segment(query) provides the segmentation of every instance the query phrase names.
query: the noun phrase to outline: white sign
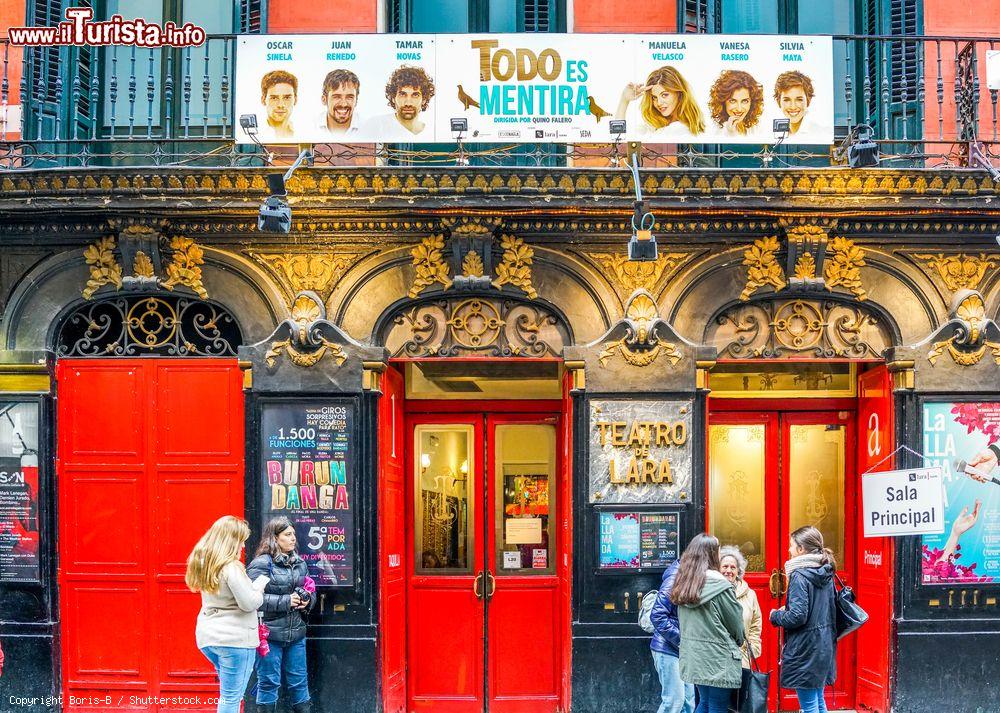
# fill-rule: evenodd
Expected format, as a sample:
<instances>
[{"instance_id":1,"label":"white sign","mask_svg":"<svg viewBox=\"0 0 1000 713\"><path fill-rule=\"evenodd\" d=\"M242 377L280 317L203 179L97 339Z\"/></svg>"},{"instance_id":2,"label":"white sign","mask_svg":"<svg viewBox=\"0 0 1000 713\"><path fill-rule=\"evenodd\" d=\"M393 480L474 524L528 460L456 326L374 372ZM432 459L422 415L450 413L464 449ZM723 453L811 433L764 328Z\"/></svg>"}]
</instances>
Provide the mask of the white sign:
<instances>
[{"instance_id":1,"label":"white sign","mask_svg":"<svg viewBox=\"0 0 1000 713\"><path fill-rule=\"evenodd\" d=\"M869 473L862 477L864 532L865 537L904 536L924 534L940 534L944 532L944 495L942 471L937 467Z\"/></svg>"},{"instance_id":2,"label":"white sign","mask_svg":"<svg viewBox=\"0 0 1000 713\"><path fill-rule=\"evenodd\" d=\"M986 66L987 88L991 90L1000 90L1000 50L992 50L986 52Z\"/></svg>"},{"instance_id":3,"label":"white sign","mask_svg":"<svg viewBox=\"0 0 1000 713\"><path fill-rule=\"evenodd\" d=\"M774 119L787 120L787 144L831 144L833 140L834 94L830 36L727 35L626 35L525 33L521 34L347 35L257 35L238 38L234 103L238 143L254 143L241 118L254 116L258 140L266 144L390 142L454 143L451 119L467 120L464 141L495 143L605 143L617 139L664 143L762 144L775 142ZM626 120L626 133L611 135L611 120Z\"/></svg>"},{"instance_id":4,"label":"white sign","mask_svg":"<svg viewBox=\"0 0 1000 713\"><path fill-rule=\"evenodd\" d=\"M505 544L511 545L516 544L536 544L542 542L542 518L534 517L529 518L509 518L505 520Z\"/></svg>"}]
</instances>

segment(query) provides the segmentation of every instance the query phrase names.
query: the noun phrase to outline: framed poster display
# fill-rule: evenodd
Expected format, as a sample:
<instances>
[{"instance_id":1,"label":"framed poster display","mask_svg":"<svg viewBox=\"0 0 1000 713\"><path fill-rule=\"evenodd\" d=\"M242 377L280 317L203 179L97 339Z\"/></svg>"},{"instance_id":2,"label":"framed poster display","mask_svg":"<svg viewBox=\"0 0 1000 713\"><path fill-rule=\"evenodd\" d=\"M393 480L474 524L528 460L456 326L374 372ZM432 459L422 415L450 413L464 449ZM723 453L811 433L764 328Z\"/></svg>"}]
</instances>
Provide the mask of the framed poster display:
<instances>
[{"instance_id":1,"label":"framed poster display","mask_svg":"<svg viewBox=\"0 0 1000 713\"><path fill-rule=\"evenodd\" d=\"M628 572L638 573L647 570L664 569L680 556L680 514L677 510L667 511L616 510L602 509L596 512L598 548L597 568L599 573Z\"/></svg>"}]
</instances>

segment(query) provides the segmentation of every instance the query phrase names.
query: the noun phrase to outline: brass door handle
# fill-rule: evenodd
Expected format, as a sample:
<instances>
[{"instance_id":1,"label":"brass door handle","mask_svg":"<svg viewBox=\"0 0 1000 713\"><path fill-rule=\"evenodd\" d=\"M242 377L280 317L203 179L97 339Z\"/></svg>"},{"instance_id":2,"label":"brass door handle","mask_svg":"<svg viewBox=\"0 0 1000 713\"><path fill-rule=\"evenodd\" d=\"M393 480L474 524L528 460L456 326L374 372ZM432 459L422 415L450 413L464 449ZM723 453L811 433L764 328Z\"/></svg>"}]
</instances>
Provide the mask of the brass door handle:
<instances>
[{"instance_id":1,"label":"brass door handle","mask_svg":"<svg viewBox=\"0 0 1000 713\"><path fill-rule=\"evenodd\" d=\"M492 598L495 592L496 584L496 580L494 576L490 571L486 571L485 575L487 579L488 585L486 596L487 600L488 599Z\"/></svg>"},{"instance_id":2,"label":"brass door handle","mask_svg":"<svg viewBox=\"0 0 1000 713\"><path fill-rule=\"evenodd\" d=\"M781 588L780 592L779 597L784 597L787 592L788 588L788 576L783 570L779 570L779 575L781 584Z\"/></svg>"},{"instance_id":3,"label":"brass door handle","mask_svg":"<svg viewBox=\"0 0 1000 713\"><path fill-rule=\"evenodd\" d=\"M473 586L473 590L475 595L477 599L482 599L483 595L481 587L483 576L482 572L475 576Z\"/></svg>"},{"instance_id":4,"label":"brass door handle","mask_svg":"<svg viewBox=\"0 0 1000 713\"><path fill-rule=\"evenodd\" d=\"M769 589L772 597L777 598L781 596L781 577L778 568L773 569L769 579Z\"/></svg>"}]
</instances>

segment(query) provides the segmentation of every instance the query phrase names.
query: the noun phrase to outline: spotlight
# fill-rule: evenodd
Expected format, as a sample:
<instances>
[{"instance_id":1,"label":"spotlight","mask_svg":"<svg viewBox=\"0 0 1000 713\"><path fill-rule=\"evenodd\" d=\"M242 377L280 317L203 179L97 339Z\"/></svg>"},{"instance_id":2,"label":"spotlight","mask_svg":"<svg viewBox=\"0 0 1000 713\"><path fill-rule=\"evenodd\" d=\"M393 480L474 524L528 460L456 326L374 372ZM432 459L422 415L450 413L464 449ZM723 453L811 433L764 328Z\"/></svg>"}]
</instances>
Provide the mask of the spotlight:
<instances>
[{"instance_id":1,"label":"spotlight","mask_svg":"<svg viewBox=\"0 0 1000 713\"><path fill-rule=\"evenodd\" d=\"M627 246L627 253L629 261L655 261L658 256L656 240L652 233L652 229L655 225L655 218L652 213L646 211L641 191L640 178L638 168L639 163L638 152L632 154L632 163L630 169L632 173L636 196L631 224L633 231Z\"/></svg>"},{"instance_id":2,"label":"spotlight","mask_svg":"<svg viewBox=\"0 0 1000 713\"><path fill-rule=\"evenodd\" d=\"M611 120L609 123L609 130L611 135L618 138L625 134L627 125L625 120Z\"/></svg>"},{"instance_id":3,"label":"spotlight","mask_svg":"<svg viewBox=\"0 0 1000 713\"><path fill-rule=\"evenodd\" d=\"M787 134L790 130L790 120L786 119L773 119L773 133L778 134Z\"/></svg>"},{"instance_id":4,"label":"spotlight","mask_svg":"<svg viewBox=\"0 0 1000 713\"><path fill-rule=\"evenodd\" d=\"M260 207L258 218L258 230L263 232L282 233L289 233L291 224L291 209L286 199L287 195L285 183L305 160L312 160L312 152L308 149L304 149L287 172L283 174L276 173L267 175L268 188L271 194Z\"/></svg>"},{"instance_id":5,"label":"spotlight","mask_svg":"<svg viewBox=\"0 0 1000 713\"><path fill-rule=\"evenodd\" d=\"M255 114L242 114L239 119L240 125L249 136L257 133L257 119Z\"/></svg>"},{"instance_id":6,"label":"spotlight","mask_svg":"<svg viewBox=\"0 0 1000 713\"><path fill-rule=\"evenodd\" d=\"M855 137L848 146L847 151L848 163L851 168L873 167L878 165L880 161L879 146L873 139L874 132L871 126L867 124L859 124L855 129Z\"/></svg>"},{"instance_id":7,"label":"spotlight","mask_svg":"<svg viewBox=\"0 0 1000 713\"><path fill-rule=\"evenodd\" d=\"M459 118L450 118L450 126L452 134L457 134L456 139L461 139L461 134L468 131L468 122L467 118L461 117Z\"/></svg>"}]
</instances>

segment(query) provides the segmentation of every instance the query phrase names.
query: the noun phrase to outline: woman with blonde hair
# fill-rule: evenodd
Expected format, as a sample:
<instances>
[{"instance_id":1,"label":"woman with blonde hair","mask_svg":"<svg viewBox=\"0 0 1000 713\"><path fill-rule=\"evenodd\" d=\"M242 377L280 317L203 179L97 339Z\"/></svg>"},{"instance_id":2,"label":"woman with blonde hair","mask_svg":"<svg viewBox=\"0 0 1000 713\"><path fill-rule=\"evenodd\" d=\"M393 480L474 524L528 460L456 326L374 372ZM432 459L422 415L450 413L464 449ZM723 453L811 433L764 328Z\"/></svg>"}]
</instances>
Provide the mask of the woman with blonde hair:
<instances>
[{"instance_id":1,"label":"woman with blonde hair","mask_svg":"<svg viewBox=\"0 0 1000 713\"><path fill-rule=\"evenodd\" d=\"M679 136L702 134L705 129L705 123L700 109L694 99L690 87L685 79L674 66L663 66L648 74L645 85L629 83L622 92L615 118L624 120L629 103L641 97L640 112L643 121L639 133L662 133L668 130L672 134Z\"/></svg>"},{"instance_id":2,"label":"woman with blonde hair","mask_svg":"<svg viewBox=\"0 0 1000 713\"><path fill-rule=\"evenodd\" d=\"M270 579L264 575L251 582L241 562L241 554L251 531L246 521L232 516L224 516L216 521L197 543L188 558L185 582L191 591L201 593L202 605L196 624L196 642L198 647L215 668L220 681L220 694L217 713L239 713L241 702L254 665L256 649L259 644L257 610L263 602L263 590Z\"/></svg>"}]
</instances>

